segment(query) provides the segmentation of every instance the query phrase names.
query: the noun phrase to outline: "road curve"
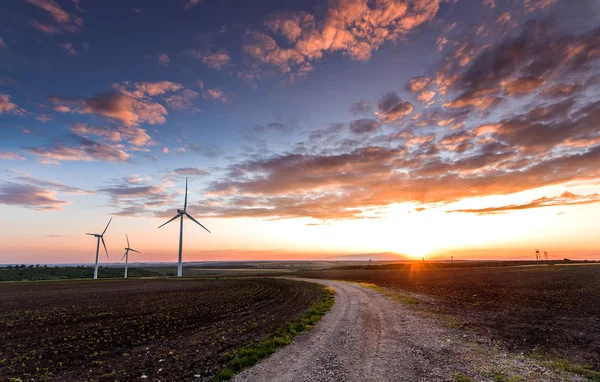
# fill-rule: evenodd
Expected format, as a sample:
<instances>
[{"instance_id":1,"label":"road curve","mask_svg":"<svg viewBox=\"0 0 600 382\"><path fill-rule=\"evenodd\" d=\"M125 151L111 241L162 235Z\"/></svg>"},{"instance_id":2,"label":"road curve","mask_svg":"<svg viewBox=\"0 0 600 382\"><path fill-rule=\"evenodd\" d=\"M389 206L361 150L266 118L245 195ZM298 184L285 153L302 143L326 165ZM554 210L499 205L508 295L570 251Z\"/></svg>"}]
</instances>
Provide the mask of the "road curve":
<instances>
[{"instance_id":1,"label":"road curve","mask_svg":"<svg viewBox=\"0 0 600 382\"><path fill-rule=\"evenodd\" d=\"M336 291L335 303L331 310L312 330L297 337L292 344L280 350L259 364L238 374L234 381L401 381L437 381L452 380L452 375L457 369L457 359L443 333L436 333L438 329L400 303L374 290L348 283L326 280L307 280L333 287Z\"/></svg>"}]
</instances>

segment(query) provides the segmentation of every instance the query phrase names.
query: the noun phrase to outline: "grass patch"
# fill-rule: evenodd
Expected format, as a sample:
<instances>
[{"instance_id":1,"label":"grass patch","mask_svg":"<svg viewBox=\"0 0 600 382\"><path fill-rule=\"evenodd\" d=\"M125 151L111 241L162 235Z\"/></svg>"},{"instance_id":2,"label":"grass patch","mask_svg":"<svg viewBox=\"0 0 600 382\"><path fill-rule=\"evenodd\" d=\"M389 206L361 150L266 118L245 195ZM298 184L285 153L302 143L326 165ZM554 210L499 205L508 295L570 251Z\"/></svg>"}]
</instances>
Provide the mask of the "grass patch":
<instances>
[{"instance_id":1,"label":"grass patch","mask_svg":"<svg viewBox=\"0 0 600 382\"><path fill-rule=\"evenodd\" d=\"M596 382L600 382L600 372L592 369L591 366L586 365L574 364L562 358L558 358L547 361L550 368L559 371L564 371L574 373L584 377L591 381Z\"/></svg>"},{"instance_id":2,"label":"grass patch","mask_svg":"<svg viewBox=\"0 0 600 382\"><path fill-rule=\"evenodd\" d=\"M456 382L475 382L474 380L467 376L459 372L453 375L453 381Z\"/></svg>"},{"instance_id":3,"label":"grass patch","mask_svg":"<svg viewBox=\"0 0 600 382\"><path fill-rule=\"evenodd\" d=\"M526 379L522 377L517 375L515 376L508 376L502 373L498 372L494 372L490 374L490 378L495 382L521 382L526 381Z\"/></svg>"},{"instance_id":4,"label":"grass patch","mask_svg":"<svg viewBox=\"0 0 600 382\"><path fill-rule=\"evenodd\" d=\"M296 320L287 324L266 338L260 343L254 346L244 347L235 350L227 354L228 360L228 365L215 376L215 382L224 381L232 379L235 374L246 368L254 365L260 360L267 357L272 354L279 348L290 344L295 336L304 331L309 329L317 323L330 309L333 305L335 292L331 287L325 287L323 293L315 303L306 311L298 316Z\"/></svg>"},{"instance_id":5,"label":"grass patch","mask_svg":"<svg viewBox=\"0 0 600 382\"><path fill-rule=\"evenodd\" d=\"M408 304L412 304L414 305L419 304L419 301L416 299L410 296L406 296L404 297L400 297L399 299L400 301Z\"/></svg>"},{"instance_id":6,"label":"grass patch","mask_svg":"<svg viewBox=\"0 0 600 382\"><path fill-rule=\"evenodd\" d=\"M419 300L411 296L401 295L399 291L395 291L393 292L381 287L381 286L372 283L360 282L349 282L363 287L375 290L392 298L397 301L407 304L416 305L420 303Z\"/></svg>"}]
</instances>

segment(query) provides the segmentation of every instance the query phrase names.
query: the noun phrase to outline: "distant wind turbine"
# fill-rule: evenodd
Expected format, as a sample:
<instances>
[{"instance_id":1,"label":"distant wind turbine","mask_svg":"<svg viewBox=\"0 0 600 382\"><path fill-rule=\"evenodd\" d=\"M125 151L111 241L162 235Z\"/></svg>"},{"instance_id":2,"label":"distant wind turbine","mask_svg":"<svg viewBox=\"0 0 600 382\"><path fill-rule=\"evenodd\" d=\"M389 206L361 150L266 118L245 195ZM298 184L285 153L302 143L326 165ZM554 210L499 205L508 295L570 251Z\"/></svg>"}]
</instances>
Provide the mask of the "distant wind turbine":
<instances>
[{"instance_id":1,"label":"distant wind turbine","mask_svg":"<svg viewBox=\"0 0 600 382\"><path fill-rule=\"evenodd\" d=\"M108 253L103 236L108 228L112 220L112 217L111 217L104 231L100 234L86 233L86 235L96 236L97 240L97 244L96 255L94 273L94 279L98 279L98 258L100 241L102 241L103 246L104 246L107 258L108 258Z\"/></svg>"},{"instance_id":2,"label":"distant wind turbine","mask_svg":"<svg viewBox=\"0 0 600 382\"><path fill-rule=\"evenodd\" d=\"M129 251L132 251L138 253L142 253L134 249L130 248L130 245L127 234L126 235L127 243L127 247L123 249L127 250L126 251L122 259L123 260L124 258L126 262L125 265L124 278L127 278L128 266L128 255Z\"/></svg>"},{"instance_id":3,"label":"distant wind turbine","mask_svg":"<svg viewBox=\"0 0 600 382\"><path fill-rule=\"evenodd\" d=\"M186 185L184 206L183 210L181 209L177 209L177 214L171 219L165 223L158 227L159 228L169 223L178 218L180 218L180 229L179 246L178 265L178 269L177 276L180 277L182 276L182 251L183 229L183 219L184 215L199 225L203 228L210 233L210 231L190 215L186 212L187 204L187 197L188 181L186 177Z\"/></svg>"}]
</instances>

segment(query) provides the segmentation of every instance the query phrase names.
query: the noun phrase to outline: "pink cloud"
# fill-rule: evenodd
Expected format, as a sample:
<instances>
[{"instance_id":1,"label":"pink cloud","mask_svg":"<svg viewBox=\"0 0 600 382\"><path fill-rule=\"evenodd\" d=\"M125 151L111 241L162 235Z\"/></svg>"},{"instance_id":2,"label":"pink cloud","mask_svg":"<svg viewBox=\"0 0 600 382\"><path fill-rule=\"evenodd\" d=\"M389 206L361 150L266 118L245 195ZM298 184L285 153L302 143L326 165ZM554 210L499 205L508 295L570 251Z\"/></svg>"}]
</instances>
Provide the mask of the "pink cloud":
<instances>
[{"instance_id":1,"label":"pink cloud","mask_svg":"<svg viewBox=\"0 0 600 382\"><path fill-rule=\"evenodd\" d=\"M60 200L55 197L55 192L35 186L26 184L21 184L10 182L2 182L0 185L0 204L13 205L41 210L51 211L52 210L61 210L63 205L68 203Z\"/></svg>"},{"instance_id":2,"label":"pink cloud","mask_svg":"<svg viewBox=\"0 0 600 382\"><path fill-rule=\"evenodd\" d=\"M157 61L158 65L162 66L166 66L170 63L170 59L168 55L163 53L162 53L158 55Z\"/></svg>"},{"instance_id":3,"label":"pink cloud","mask_svg":"<svg viewBox=\"0 0 600 382\"><path fill-rule=\"evenodd\" d=\"M0 159L3 160L25 160L25 158L17 154L12 152L0 151Z\"/></svg>"},{"instance_id":4,"label":"pink cloud","mask_svg":"<svg viewBox=\"0 0 600 382\"><path fill-rule=\"evenodd\" d=\"M0 114L6 113L7 114L24 115L25 111L9 100L11 100L11 96L7 94L0 94Z\"/></svg>"},{"instance_id":5,"label":"pink cloud","mask_svg":"<svg viewBox=\"0 0 600 382\"><path fill-rule=\"evenodd\" d=\"M227 96L223 90L219 89L207 89L205 93L205 96L213 100L225 103L229 101L228 97Z\"/></svg>"},{"instance_id":6,"label":"pink cloud","mask_svg":"<svg viewBox=\"0 0 600 382\"><path fill-rule=\"evenodd\" d=\"M199 4L202 0L186 0L185 6L184 4L185 9L189 9L193 7L194 7Z\"/></svg>"},{"instance_id":7,"label":"pink cloud","mask_svg":"<svg viewBox=\"0 0 600 382\"><path fill-rule=\"evenodd\" d=\"M219 70L225 67L229 63L231 59L228 53L225 49L220 49L215 52L204 51L200 51L192 52L193 55L200 59L203 64L210 68Z\"/></svg>"},{"instance_id":8,"label":"pink cloud","mask_svg":"<svg viewBox=\"0 0 600 382\"><path fill-rule=\"evenodd\" d=\"M30 21L31 25L44 33L50 34L64 32L62 31L74 32L78 31L83 24L83 19L80 17L67 12L53 0L25 0L30 4L34 5L47 13L54 21L55 25L43 24L35 20Z\"/></svg>"},{"instance_id":9,"label":"pink cloud","mask_svg":"<svg viewBox=\"0 0 600 382\"><path fill-rule=\"evenodd\" d=\"M79 55L79 53L78 53L70 42L64 42L66 43L61 43L60 46L64 48L70 55Z\"/></svg>"}]
</instances>

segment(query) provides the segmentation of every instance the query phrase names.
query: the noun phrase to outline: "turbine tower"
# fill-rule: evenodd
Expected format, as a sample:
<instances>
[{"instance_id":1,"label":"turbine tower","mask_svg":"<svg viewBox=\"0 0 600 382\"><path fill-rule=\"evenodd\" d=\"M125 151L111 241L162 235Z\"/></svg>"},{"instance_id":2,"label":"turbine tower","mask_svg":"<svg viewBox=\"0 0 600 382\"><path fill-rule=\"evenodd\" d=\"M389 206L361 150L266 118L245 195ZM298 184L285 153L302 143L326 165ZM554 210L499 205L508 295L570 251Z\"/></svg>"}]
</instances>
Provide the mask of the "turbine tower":
<instances>
[{"instance_id":1,"label":"turbine tower","mask_svg":"<svg viewBox=\"0 0 600 382\"><path fill-rule=\"evenodd\" d=\"M199 225L203 228L210 233L210 231L195 219L191 215L186 212L187 204L187 197L188 181L186 177L186 185L185 194L184 209L177 209L177 214L167 222L158 227L159 228L169 223L178 218L180 218L180 225L179 246L178 265L178 269L177 276L180 277L182 276L182 252L183 230L183 219L184 215Z\"/></svg>"},{"instance_id":2,"label":"turbine tower","mask_svg":"<svg viewBox=\"0 0 600 382\"><path fill-rule=\"evenodd\" d=\"M127 242L127 246L125 249L126 252L125 253L122 259L123 260L124 258L126 262L125 265L124 278L127 278L128 266L128 255L129 251L132 251L138 253L142 253L134 249L130 248L130 245L127 234L126 235Z\"/></svg>"},{"instance_id":3,"label":"turbine tower","mask_svg":"<svg viewBox=\"0 0 600 382\"><path fill-rule=\"evenodd\" d=\"M103 236L108 228L112 220L112 217L111 217L106 227L102 233L102 234L85 233L87 234L85 235L90 235L96 237L97 239L97 245L95 262L94 275L94 279L98 279L98 261L99 249L100 241L102 241L106 254L107 258L108 258L108 254L107 250Z\"/></svg>"}]
</instances>

